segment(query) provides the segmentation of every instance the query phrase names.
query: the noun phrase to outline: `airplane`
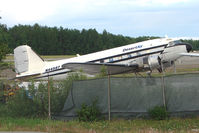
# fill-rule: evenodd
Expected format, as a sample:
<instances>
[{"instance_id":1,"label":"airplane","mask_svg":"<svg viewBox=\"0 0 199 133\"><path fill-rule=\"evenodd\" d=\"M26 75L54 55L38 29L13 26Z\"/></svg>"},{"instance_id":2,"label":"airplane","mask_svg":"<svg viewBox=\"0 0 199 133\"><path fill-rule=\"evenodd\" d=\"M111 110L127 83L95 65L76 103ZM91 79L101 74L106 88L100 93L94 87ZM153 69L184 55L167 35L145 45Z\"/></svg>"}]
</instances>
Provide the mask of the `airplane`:
<instances>
[{"instance_id":1,"label":"airplane","mask_svg":"<svg viewBox=\"0 0 199 133\"><path fill-rule=\"evenodd\" d=\"M100 73L102 66L105 66L106 68L107 75L111 75L125 73L135 73L147 71L145 72L151 72L156 69L161 72L168 67L172 66L176 60L183 56L194 56L198 57L199 55L194 53L188 53L193 50L191 44L186 43L176 39L169 38L165 38L160 38L136 43L123 46L102 51L75 57L69 59L65 59L54 61L45 61L38 55L27 45L21 45L14 49L14 60L15 64L16 78L19 79L30 78L30 77L38 79L43 79L49 77L53 77L53 79L65 79L67 74L70 72L81 70L86 73L93 75Z\"/></svg>"}]
</instances>

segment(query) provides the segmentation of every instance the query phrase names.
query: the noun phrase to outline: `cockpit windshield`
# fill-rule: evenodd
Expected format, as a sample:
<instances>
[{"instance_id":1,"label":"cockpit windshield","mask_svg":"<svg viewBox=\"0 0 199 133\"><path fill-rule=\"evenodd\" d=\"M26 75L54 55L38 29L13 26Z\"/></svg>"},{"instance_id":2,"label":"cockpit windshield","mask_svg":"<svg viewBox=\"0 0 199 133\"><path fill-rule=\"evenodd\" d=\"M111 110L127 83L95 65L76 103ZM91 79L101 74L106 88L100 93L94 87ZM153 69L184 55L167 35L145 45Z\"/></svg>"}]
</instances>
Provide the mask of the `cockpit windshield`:
<instances>
[{"instance_id":1,"label":"cockpit windshield","mask_svg":"<svg viewBox=\"0 0 199 133\"><path fill-rule=\"evenodd\" d=\"M168 46L174 46L174 45L182 43L182 41L178 40L174 41L169 42Z\"/></svg>"}]
</instances>

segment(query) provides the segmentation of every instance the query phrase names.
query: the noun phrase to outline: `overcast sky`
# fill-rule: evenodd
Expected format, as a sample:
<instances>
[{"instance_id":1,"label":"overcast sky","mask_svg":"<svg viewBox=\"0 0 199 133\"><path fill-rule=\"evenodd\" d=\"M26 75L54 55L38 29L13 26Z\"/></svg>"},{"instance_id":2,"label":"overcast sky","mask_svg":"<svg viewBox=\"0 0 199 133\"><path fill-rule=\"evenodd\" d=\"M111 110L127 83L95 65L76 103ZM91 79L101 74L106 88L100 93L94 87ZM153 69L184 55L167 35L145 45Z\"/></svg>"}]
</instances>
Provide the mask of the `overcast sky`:
<instances>
[{"instance_id":1,"label":"overcast sky","mask_svg":"<svg viewBox=\"0 0 199 133\"><path fill-rule=\"evenodd\" d=\"M0 23L6 24L9 27L20 24L25 24L32 25L37 23L43 26L48 26L52 27L54 26L82 30L80 29L86 28L84 29L95 28L98 32L102 32L105 28L109 32L115 34L121 34L121 35L134 37L141 36L163 36L167 35L170 37L199 37L199 0L0 0L0 14L1 18Z\"/></svg>"}]
</instances>

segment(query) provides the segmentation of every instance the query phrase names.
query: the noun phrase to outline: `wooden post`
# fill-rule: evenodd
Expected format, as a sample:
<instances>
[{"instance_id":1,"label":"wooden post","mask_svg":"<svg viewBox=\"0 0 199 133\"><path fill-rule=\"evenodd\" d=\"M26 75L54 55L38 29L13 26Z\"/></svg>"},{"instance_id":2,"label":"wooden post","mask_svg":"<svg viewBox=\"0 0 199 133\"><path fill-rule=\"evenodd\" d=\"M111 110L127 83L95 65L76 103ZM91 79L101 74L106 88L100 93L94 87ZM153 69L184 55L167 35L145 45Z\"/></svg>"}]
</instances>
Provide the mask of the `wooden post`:
<instances>
[{"instance_id":1,"label":"wooden post","mask_svg":"<svg viewBox=\"0 0 199 133\"><path fill-rule=\"evenodd\" d=\"M162 85L162 89L163 103L164 107L166 107L166 100L164 99L166 99L165 95L165 91L164 80L164 76L162 75L161 79L162 83L161 81Z\"/></svg>"},{"instance_id":2,"label":"wooden post","mask_svg":"<svg viewBox=\"0 0 199 133\"><path fill-rule=\"evenodd\" d=\"M50 120L51 118L51 109L50 102L51 104L50 97L50 88L49 77L49 73L48 76L48 115Z\"/></svg>"},{"instance_id":3,"label":"wooden post","mask_svg":"<svg viewBox=\"0 0 199 133\"><path fill-rule=\"evenodd\" d=\"M111 103L110 92L111 94L110 89L110 75L108 73L108 119L110 122L111 114Z\"/></svg>"},{"instance_id":4,"label":"wooden post","mask_svg":"<svg viewBox=\"0 0 199 133\"><path fill-rule=\"evenodd\" d=\"M162 62L161 61L161 66L162 72L161 81L162 89L163 103L163 104L166 109L166 102L165 89L165 85L164 78L165 74Z\"/></svg>"},{"instance_id":5,"label":"wooden post","mask_svg":"<svg viewBox=\"0 0 199 133\"><path fill-rule=\"evenodd\" d=\"M176 74L176 65L174 60L174 74Z\"/></svg>"}]
</instances>

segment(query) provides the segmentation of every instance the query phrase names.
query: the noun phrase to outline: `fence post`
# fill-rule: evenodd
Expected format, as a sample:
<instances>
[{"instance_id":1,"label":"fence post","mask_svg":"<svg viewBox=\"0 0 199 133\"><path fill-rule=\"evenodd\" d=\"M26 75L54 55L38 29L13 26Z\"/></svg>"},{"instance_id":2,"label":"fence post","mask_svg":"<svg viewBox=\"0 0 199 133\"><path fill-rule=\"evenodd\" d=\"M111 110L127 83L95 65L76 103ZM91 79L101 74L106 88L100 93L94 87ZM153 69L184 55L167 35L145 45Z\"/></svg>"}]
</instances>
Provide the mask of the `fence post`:
<instances>
[{"instance_id":1,"label":"fence post","mask_svg":"<svg viewBox=\"0 0 199 133\"><path fill-rule=\"evenodd\" d=\"M165 87L164 83L165 85L164 79L164 75L162 75L161 79L162 83L161 81L162 86L162 90L163 102L164 107L166 107L166 100L165 91Z\"/></svg>"},{"instance_id":2,"label":"fence post","mask_svg":"<svg viewBox=\"0 0 199 133\"><path fill-rule=\"evenodd\" d=\"M111 104L110 91L110 75L108 73L108 119L110 122L111 112Z\"/></svg>"},{"instance_id":3,"label":"fence post","mask_svg":"<svg viewBox=\"0 0 199 133\"><path fill-rule=\"evenodd\" d=\"M49 78L49 73L48 76L48 115L50 120L51 118L51 110L50 101L51 103L50 98L50 85L49 81L50 83Z\"/></svg>"},{"instance_id":4,"label":"fence post","mask_svg":"<svg viewBox=\"0 0 199 133\"><path fill-rule=\"evenodd\" d=\"M176 71L176 67L175 60L173 65L174 67L174 74L178 73Z\"/></svg>"},{"instance_id":5,"label":"fence post","mask_svg":"<svg viewBox=\"0 0 199 133\"><path fill-rule=\"evenodd\" d=\"M164 78L165 74L162 62L161 60L161 64L162 74L161 78L162 92L163 100L163 104L166 110L167 106L166 108L166 102L165 89L165 85Z\"/></svg>"}]
</instances>

